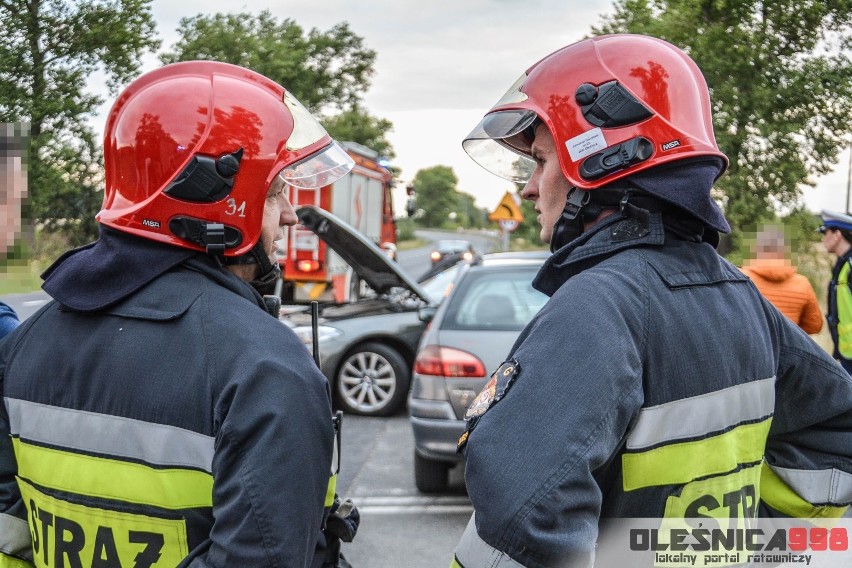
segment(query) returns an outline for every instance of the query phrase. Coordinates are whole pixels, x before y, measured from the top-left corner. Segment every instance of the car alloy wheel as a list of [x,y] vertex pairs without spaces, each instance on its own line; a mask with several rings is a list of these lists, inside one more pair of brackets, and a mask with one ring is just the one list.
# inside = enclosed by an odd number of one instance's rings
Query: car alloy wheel
[[410,371],[404,358],[394,349],[385,345],[371,342],[356,347],[345,356],[336,375],[336,387],[339,403],[344,410],[356,414],[375,416],[386,416],[398,411],[405,400],[410,382]]

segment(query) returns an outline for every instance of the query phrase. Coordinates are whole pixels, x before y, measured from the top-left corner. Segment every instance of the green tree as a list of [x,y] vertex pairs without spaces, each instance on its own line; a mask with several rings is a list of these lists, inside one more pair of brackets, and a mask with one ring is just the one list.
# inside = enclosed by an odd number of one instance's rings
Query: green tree
[[421,226],[430,227],[440,227],[447,221],[451,212],[455,211],[458,202],[457,187],[458,180],[451,167],[439,165],[419,170],[414,177],[413,184],[416,192],[417,206],[423,213],[419,220]]
[[773,216],[779,205],[794,208],[801,202],[801,186],[814,186],[816,176],[830,172],[847,140],[852,112],[852,67],[848,51],[852,46],[852,1],[775,0],[771,2],[754,0],[622,0],[615,2],[616,12],[592,33],[630,32],[657,36],[685,49],[701,68],[710,87],[717,143],[732,161],[729,170],[717,184],[736,241],[741,230]]
[[475,198],[471,195],[460,191],[456,193],[456,205],[455,210],[457,214],[456,221],[460,227],[469,228],[481,228],[483,225],[483,220],[487,213],[480,209],[475,205]]
[[395,157],[395,152],[386,137],[388,132],[392,130],[392,123],[387,120],[373,116],[364,110],[356,107],[322,120],[324,126],[334,139],[344,141],[355,141],[372,149],[381,155],[389,159]]
[[181,19],[178,30],[180,38],[171,51],[160,55],[163,63],[201,59],[223,61],[249,68],[274,80],[291,91],[301,103],[319,116],[331,135],[340,140],[351,140],[365,145],[388,157],[394,156],[386,136],[393,126],[389,121],[372,116],[361,107],[362,97],[370,85],[376,53],[365,46],[363,38],[354,33],[345,21],[324,32],[314,29],[306,33],[293,19],[277,20],[268,10],[256,15],[247,13],[202,15]]
[[93,217],[101,203],[101,152],[94,133],[88,123],[103,102],[102,98],[86,92],[86,83],[95,72],[104,72],[111,92],[139,73],[142,55],[159,47],[150,7],[151,0],[1,0],[0,19],[5,30],[0,39],[0,122],[25,122],[30,124],[31,141],[29,171],[30,215],[48,231],[63,231],[74,245],[92,240],[98,234]]

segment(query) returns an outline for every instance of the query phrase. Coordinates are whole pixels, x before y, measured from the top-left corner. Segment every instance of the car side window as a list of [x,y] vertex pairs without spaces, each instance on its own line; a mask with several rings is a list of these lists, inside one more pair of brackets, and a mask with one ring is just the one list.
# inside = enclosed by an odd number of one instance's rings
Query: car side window
[[519,331],[525,326],[547,301],[547,297],[533,288],[531,282],[536,272],[535,268],[527,270],[508,270],[471,272],[462,282],[457,292],[453,295],[445,317],[441,325],[441,329]]

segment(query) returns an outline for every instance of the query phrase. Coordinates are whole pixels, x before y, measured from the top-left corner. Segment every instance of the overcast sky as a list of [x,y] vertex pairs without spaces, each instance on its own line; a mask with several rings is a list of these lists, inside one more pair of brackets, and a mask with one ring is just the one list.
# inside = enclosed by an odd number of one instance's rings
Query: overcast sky
[[[254,0],[245,3],[216,0],[153,0],[152,9],[165,50],[177,40],[176,31],[180,18],[205,13],[259,12],[267,8],[277,19],[291,18],[307,30],[314,28],[325,31],[341,21],[348,21],[353,32],[364,38],[366,46],[378,52],[372,86],[365,96],[365,105],[372,114],[390,120],[395,127],[389,136],[397,155],[393,164],[402,169],[402,186],[413,178],[419,169],[441,164],[452,167],[459,179],[459,189],[474,196],[479,206],[494,210],[505,192],[514,186],[480,168],[462,151],[461,140],[528,66],[546,55],[587,35],[593,25],[599,24],[602,15],[612,13],[612,0],[318,0]],[[817,212],[820,208],[845,209],[848,150],[843,151],[836,173],[821,179],[817,190],[805,189],[808,206]],[[396,197],[397,215],[403,211],[404,192],[401,186]],[[158,65],[158,61],[148,57],[145,71]]]

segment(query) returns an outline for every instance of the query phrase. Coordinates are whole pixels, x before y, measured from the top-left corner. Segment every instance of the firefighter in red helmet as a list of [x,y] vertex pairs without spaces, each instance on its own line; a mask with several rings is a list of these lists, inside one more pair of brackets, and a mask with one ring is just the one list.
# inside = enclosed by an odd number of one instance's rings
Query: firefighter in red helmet
[[[457,445],[465,460],[465,481],[475,512],[456,549],[452,566],[549,568],[600,565],[612,560],[610,547],[597,545],[617,518],[652,518],[656,529],[699,517],[708,527],[750,528],[758,516],[840,516],[852,497],[852,381],[832,359],[762,297],[750,280],[715,252],[720,233],[730,228],[710,189],[729,163],[715,143],[708,87],[697,65],[676,46],[648,36],[610,35],[583,40],[559,50],[530,67],[462,143],[476,162],[508,180],[527,183],[521,195],[535,204],[543,240],[553,250],[532,284],[551,298],[520,335],[509,354],[467,412],[467,426]],[[618,559],[618,566],[654,565],[654,558],[638,555]],[[844,481],[831,489],[825,476]]]
[[104,141],[106,187],[98,242],[67,253],[45,272],[44,288],[54,299],[15,331],[0,349],[0,566],[245,566],[316,567],[330,565],[327,556],[329,485],[334,439],[328,384],[299,340],[268,311],[261,294],[276,282],[275,241],[297,218],[287,198],[287,186],[323,187],[349,172],[353,162],[291,93],[262,75],[224,63],[196,61],[169,65],[139,77],[120,94],[109,113]]

